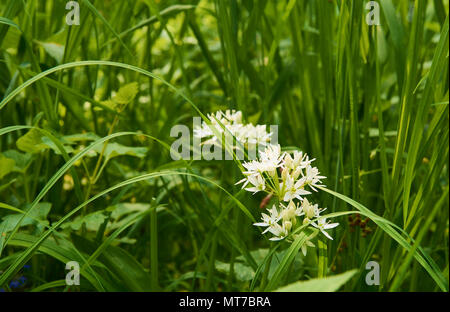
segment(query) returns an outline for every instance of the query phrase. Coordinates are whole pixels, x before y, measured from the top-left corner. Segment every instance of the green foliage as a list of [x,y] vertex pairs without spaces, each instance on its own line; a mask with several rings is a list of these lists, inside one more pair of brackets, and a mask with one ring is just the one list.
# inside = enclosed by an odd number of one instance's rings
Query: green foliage
[[[380,0],[380,26],[366,25],[365,1],[219,0],[117,1],[81,0],[80,26],[66,26],[64,6],[58,1],[27,1],[7,0],[0,3],[0,272],[0,290],[28,263],[35,269],[23,291],[66,291],[64,263],[78,261],[81,267],[81,286],[69,288],[75,291],[448,291],[449,174],[449,96],[448,47],[449,41],[448,0]],[[296,233],[286,241],[270,243],[253,224],[261,215],[262,196],[245,194],[235,183],[242,178],[240,161],[171,160],[170,156],[171,128],[179,123],[192,128],[192,116],[202,116],[220,109],[241,109],[246,122],[279,126],[278,140],[288,150],[300,149],[316,159],[316,166],[327,178],[326,189],[312,195],[315,201],[340,223],[329,241],[318,231]],[[381,263],[381,286],[365,285],[366,263],[370,260]],[[305,257],[300,249],[307,239],[315,240]]]
[[275,291],[280,292],[334,292],[338,290],[356,274],[356,270],[353,270],[326,278],[313,279],[306,281],[302,281],[296,282],[286,286],[280,288]]
[[42,133],[38,130],[36,129],[32,129],[29,131],[23,136],[18,139],[16,143],[18,149],[24,152],[29,153],[38,153],[42,151],[43,149],[47,148],[46,144],[42,141]]
[[119,89],[117,93],[111,100],[103,101],[102,103],[107,106],[111,108],[120,112],[123,108],[123,106],[124,106],[132,102],[135,98],[139,91],[139,86],[137,82],[134,82],[123,86]]
[[[20,226],[36,225],[42,230],[44,226],[48,226],[47,216],[50,211],[51,207],[51,203],[47,203],[41,202],[31,211],[29,212],[27,217],[20,222]],[[11,214],[3,217],[1,225],[4,233],[12,231],[19,221],[21,217],[21,214]],[[30,207],[29,206],[25,208],[26,212]]]
[[15,160],[10,158],[5,157],[3,154],[0,154],[0,179],[1,179],[8,174],[13,171],[15,164]]

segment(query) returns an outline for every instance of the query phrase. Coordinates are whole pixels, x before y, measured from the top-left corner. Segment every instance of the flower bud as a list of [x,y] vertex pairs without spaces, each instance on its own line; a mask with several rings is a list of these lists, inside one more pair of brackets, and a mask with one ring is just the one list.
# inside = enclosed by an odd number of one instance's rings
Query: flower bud
[[293,179],[296,180],[297,180],[300,175],[302,172],[302,171],[301,167],[297,167],[294,171],[292,175]]
[[295,212],[296,207],[293,201],[291,200],[288,205],[287,208],[289,210],[294,210]]
[[284,163],[287,169],[288,168],[292,168],[293,162],[293,160],[291,156],[287,153],[284,158]]
[[297,223],[297,218],[293,217],[294,218],[291,218],[292,225],[295,226]]
[[281,218],[284,220],[282,221],[288,221],[290,220],[288,211],[289,210],[285,209],[283,211],[282,209],[280,216],[281,214]]
[[285,229],[288,231],[290,231],[292,227],[292,222],[288,221],[284,221],[283,226],[284,224]]
[[235,123],[240,124],[242,123],[242,113],[243,112],[239,111],[235,114]]
[[295,151],[294,153],[294,157],[293,161],[295,166],[299,166],[301,161],[302,161],[303,157],[303,153],[298,151]]
[[314,206],[309,203],[309,201],[305,198],[302,204],[303,210],[304,211],[307,218],[312,219],[314,217],[315,213]]

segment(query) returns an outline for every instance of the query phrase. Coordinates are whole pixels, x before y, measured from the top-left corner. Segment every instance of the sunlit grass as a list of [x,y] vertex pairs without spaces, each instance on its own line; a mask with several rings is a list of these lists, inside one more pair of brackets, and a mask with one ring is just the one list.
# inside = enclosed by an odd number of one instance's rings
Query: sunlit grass
[[[0,4],[0,273],[0,288],[6,291],[77,291],[240,291],[305,290],[312,286],[331,291],[448,291],[448,195],[449,85],[448,62],[448,0],[380,1],[380,26],[367,26],[365,1],[269,1],[265,0],[139,1],[80,1],[80,26],[65,25],[65,1],[4,1]],[[311,195],[341,225],[333,230],[333,240],[315,240],[319,248],[309,249],[306,257],[299,250],[312,232],[302,232],[291,241],[270,242],[251,224],[260,219],[264,195],[247,193],[234,183],[243,177],[240,161],[172,160],[170,128],[180,123],[192,127],[192,117],[199,116],[208,121],[207,114],[223,109],[241,110],[245,120],[254,124],[279,125],[278,141],[287,150],[299,149],[309,154],[326,179],[327,188]],[[65,285],[65,264],[77,260],[81,267],[81,286]],[[365,281],[367,262],[376,260],[380,266],[380,286],[369,286]],[[325,284],[316,278],[334,276]]]

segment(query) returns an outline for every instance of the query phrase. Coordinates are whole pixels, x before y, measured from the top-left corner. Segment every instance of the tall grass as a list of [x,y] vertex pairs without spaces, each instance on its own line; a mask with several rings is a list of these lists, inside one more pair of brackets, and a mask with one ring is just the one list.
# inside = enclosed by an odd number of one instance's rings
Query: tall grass
[[[80,26],[65,25],[65,1],[28,1],[6,0],[0,4],[0,216],[0,288],[11,291],[11,282],[23,274],[28,278],[24,290],[171,291],[249,291],[287,289],[301,291],[311,286],[300,281],[334,275],[323,289],[353,291],[448,291],[448,185],[449,95],[448,52],[449,39],[448,0],[380,1],[380,26],[366,24],[366,1],[225,0],[179,1],[80,1]],[[244,194],[235,183],[242,175],[235,161],[175,161],[170,158],[170,129],[179,123],[192,127],[192,117],[230,108],[241,110],[249,122],[279,126],[280,145],[301,149],[316,159],[319,170],[327,176],[327,189],[313,196],[340,224],[332,241],[322,241],[305,256],[298,250],[307,238],[303,232],[293,243],[269,243],[251,224],[259,217],[261,196]],[[82,277],[80,286],[65,286],[65,263],[78,260]],[[380,263],[381,275],[379,287],[365,284],[366,263],[372,260]],[[127,97],[123,111],[110,104],[132,82],[138,82],[138,90]],[[108,153],[108,148],[116,148],[117,158]]]

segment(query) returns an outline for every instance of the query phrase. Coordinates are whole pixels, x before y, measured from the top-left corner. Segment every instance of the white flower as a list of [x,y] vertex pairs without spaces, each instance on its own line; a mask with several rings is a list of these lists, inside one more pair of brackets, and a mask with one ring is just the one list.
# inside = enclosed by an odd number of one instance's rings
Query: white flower
[[262,161],[269,161],[276,162],[278,165],[281,161],[281,148],[279,144],[275,145],[272,144],[272,145],[267,146],[264,151],[260,152],[260,157]]
[[299,167],[303,169],[304,169],[310,166],[311,164],[315,159],[313,159],[309,160],[309,156],[307,154],[303,154],[302,152],[295,151],[294,154],[294,162],[295,166]]
[[[226,110],[224,114],[222,111],[218,111],[216,114],[216,118],[218,115],[225,118],[225,122],[229,122],[232,124],[241,124],[242,122],[242,112],[240,111],[231,110]],[[224,122],[223,118],[220,118],[221,122],[224,123]]]
[[297,167],[294,171],[293,169],[292,176],[296,181],[300,175],[303,175],[303,169],[302,171],[301,167]]
[[303,152],[299,151],[294,151],[293,166],[294,168],[299,166],[303,165],[302,162],[306,155],[306,153],[304,156]]
[[305,180],[305,183],[309,185],[314,191],[318,191],[313,187],[316,186],[323,186],[325,185],[320,185],[321,181],[319,180],[326,178],[325,176],[320,176],[319,173],[320,175],[318,168],[316,167],[307,166],[306,169],[306,175],[304,176]]
[[[254,194],[263,190],[276,198],[278,202],[288,202],[287,207],[282,203],[277,208],[274,204],[271,209],[267,209],[268,213],[262,213],[261,222],[254,223],[255,226],[265,227],[263,234],[270,232],[274,236],[269,240],[276,241],[286,238],[293,230],[298,229],[297,224],[301,223],[305,226],[312,226],[319,229],[327,238],[332,239],[326,230],[336,227],[339,223],[329,223],[319,214],[326,209],[319,208],[318,204],[312,204],[304,196],[312,193],[304,188],[308,187],[317,192],[316,187],[324,187],[321,181],[326,176],[321,176],[318,168],[310,166],[315,159],[310,159],[308,155],[302,151],[282,152],[280,144],[269,144],[272,133],[268,133],[266,125],[243,124],[241,111],[228,110],[224,112],[220,111],[208,116],[211,121],[210,125],[203,123],[201,127],[195,130],[196,136],[209,138],[207,142],[217,143],[219,139],[212,133],[220,133],[229,132],[237,139],[239,148],[244,147],[248,152],[249,161],[242,163],[244,169],[243,173],[245,177],[235,184],[243,183],[242,188]],[[308,237],[301,247],[302,253],[306,255],[308,247],[315,247]],[[256,152],[258,156],[255,161]]]
[[193,130],[194,134],[195,137],[200,138],[208,137],[213,135],[213,133],[212,131],[206,123],[204,123],[199,127],[198,127]]
[[287,202],[288,202],[296,198],[300,200],[303,200],[302,195],[305,195],[312,194],[308,191],[304,190],[304,187],[305,181],[303,178],[295,182],[293,178],[288,173],[284,182],[280,184],[281,189],[283,189],[283,186],[285,192],[283,196],[283,200]]
[[[203,121],[201,126],[194,129],[194,136],[200,138],[210,138],[202,144],[213,144],[217,143],[218,139],[215,135],[215,133],[223,134],[224,132],[229,133],[236,138],[239,143],[244,145],[247,144],[247,149],[254,149],[258,146],[266,146],[270,140],[272,133],[267,132],[266,125],[262,125],[244,124],[242,122],[242,111],[226,110],[225,112],[221,111],[218,111],[212,114],[207,115],[212,124],[209,125]],[[237,148],[235,145],[233,148]]]
[[293,162],[293,160],[290,154],[288,153],[286,153],[284,159],[284,164],[283,162],[284,168],[291,170],[294,169]]
[[254,223],[255,227],[256,226],[268,227],[261,233],[264,234],[267,232],[269,232],[275,236],[269,239],[275,241],[285,238],[288,234],[290,228],[288,229],[286,228],[292,226],[292,223],[287,222],[283,222],[283,225],[278,224],[278,222],[282,217],[274,204],[271,209],[267,209],[270,215],[263,213],[262,216],[262,222]]
[[280,214],[283,220],[285,221],[289,221],[292,223],[293,220],[295,225],[296,209],[297,208],[293,201],[290,201],[290,202],[287,207],[286,207],[281,204],[280,204],[283,208]]
[[303,245],[301,247],[302,252],[305,257],[307,254],[307,247],[315,247],[315,246],[308,238]]
[[[253,194],[257,193],[257,192],[265,190],[265,181],[262,177],[261,175],[250,175],[252,176],[248,176],[247,181],[253,185],[253,187],[248,188],[244,189],[250,192],[253,192]],[[243,185],[245,186],[247,183]]]
[[260,160],[254,160],[247,162],[243,163],[243,166],[248,170],[242,173],[249,176],[258,175],[264,172],[266,172],[272,176],[275,176],[277,168],[281,166],[281,149],[279,145],[275,146],[276,145],[270,145],[262,152],[260,152]]
[[209,118],[212,124],[221,126],[219,125],[221,124],[225,126],[228,125],[233,124],[233,117],[235,113],[235,111],[231,112],[228,109],[225,113],[221,111],[217,111],[216,113],[212,114],[208,114],[208,118]]
[[228,110],[226,112],[218,111],[213,114],[208,114],[208,117],[211,122],[211,125],[208,125],[204,120],[201,125],[202,126],[194,128],[194,135],[199,138],[212,137],[207,143],[210,144],[216,142],[217,138],[211,128],[211,127],[215,128],[218,133],[223,133],[224,131],[223,127],[225,127],[231,134],[235,136],[243,126],[242,123],[242,112],[233,110],[232,111]]
[[315,222],[311,222],[311,225],[317,228],[328,238],[332,240],[334,239],[324,230],[334,228],[340,224],[338,223],[330,223],[326,222],[326,218],[319,218],[317,224]]
[[304,169],[308,167],[314,159],[309,160],[309,159],[308,155],[296,150],[296,151],[293,152],[293,157],[289,154],[287,152],[284,158],[284,163],[285,167],[291,170],[302,169]]
[[248,144],[256,146],[257,145],[261,145],[265,146],[270,140],[272,133],[268,133],[266,130],[266,125],[258,125],[254,126],[251,124],[247,124],[242,130],[242,134],[245,135],[245,139]]
[[317,218],[319,218],[322,211],[326,210],[326,208],[321,209],[321,208],[318,207],[318,204],[311,204],[306,197],[303,201],[301,206],[303,211],[308,219]]
[[288,234],[288,230],[285,228],[285,224],[282,225],[284,226],[281,226],[277,223],[270,227],[269,228],[269,232],[273,234],[275,236],[269,239],[272,241],[276,241],[284,239]]
[[247,171],[243,172],[243,173],[247,175],[251,175],[260,174],[260,173],[262,170],[262,168],[261,163],[255,160],[247,162],[246,162],[242,164],[245,169],[246,167]]
[[280,145],[268,145],[265,149],[265,150],[260,152],[260,158],[258,166],[258,169],[262,172],[268,172],[271,176],[275,176],[277,168],[281,166],[282,157],[281,153],[281,149]]
[[[305,215],[305,213],[303,209],[302,205],[297,205],[297,207],[295,211],[295,215],[299,217],[303,215]],[[307,198],[303,199],[306,200],[306,199]]]
[[272,227],[281,219],[281,216],[278,211],[274,204],[271,209],[267,209],[267,211],[271,214],[269,215],[262,213],[262,218],[263,222],[256,223],[252,224],[256,226],[268,227],[261,233],[264,234],[271,229],[269,228]]

